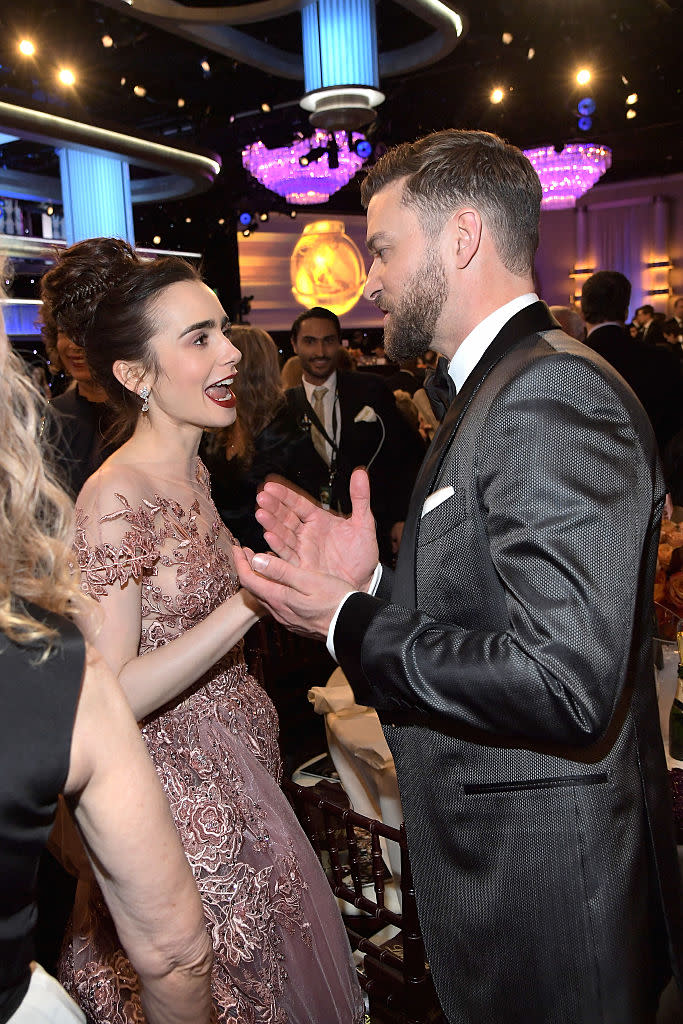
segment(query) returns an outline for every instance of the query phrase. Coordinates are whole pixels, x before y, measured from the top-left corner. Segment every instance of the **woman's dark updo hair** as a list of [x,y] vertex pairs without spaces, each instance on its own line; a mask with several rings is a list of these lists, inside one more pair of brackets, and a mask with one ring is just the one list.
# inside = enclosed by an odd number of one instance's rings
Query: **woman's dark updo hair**
[[49,331],[62,331],[74,342],[83,347],[94,380],[103,387],[110,403],[118,414],[117,437],[129,436],[137,420],[142,403],[138,396],[124,387],[113,374],[112,367],[119,360],[138,364],[153,382],[159,370],[149,339],[158,331],[156,299],[161,291],[173,284],[186,281],[201,281],[200,275],[191,264],[179,257],[169,256],[152,259],[141,259],[127,242],[113,238],[95,238],[80,242],[59,253],[55,264],[41,279],[43,333],[47,340]]

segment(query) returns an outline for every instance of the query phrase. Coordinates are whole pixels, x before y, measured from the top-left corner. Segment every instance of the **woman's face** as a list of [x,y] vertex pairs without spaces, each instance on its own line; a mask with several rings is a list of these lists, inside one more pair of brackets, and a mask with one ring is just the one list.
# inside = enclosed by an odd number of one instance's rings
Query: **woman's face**
[[80,383],[87,384],[92,382],[91,373],[85,357],[84,349],[76,344],[63,332],[59,330],[57,338],[57,349],[65,374]]
[[225,427],[236,419],[235,398],[231,387],[241,354],[231,342],[229,321],[215,293],[201,282],[188,281],[173,284],[160,293],[156,301],[156,312],[159,328],[150,340],[159,366],[157,379],[149,382],[151,393],[149,400],[151,417],[162,415],[177,424],[189,424],[199,427]]

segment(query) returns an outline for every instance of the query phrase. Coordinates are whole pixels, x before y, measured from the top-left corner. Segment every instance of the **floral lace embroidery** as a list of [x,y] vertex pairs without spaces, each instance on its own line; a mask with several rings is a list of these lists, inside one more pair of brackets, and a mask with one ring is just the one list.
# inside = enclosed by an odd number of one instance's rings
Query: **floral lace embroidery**
[[[311,949],[311,929],[303,914],[302,897],[307,889],[291,842],[272,859],[267,807],[252,795],[254,784],[243,775],[252,757],[277,781],[280,775],[276,712],[266,694],[246,670],[240,643],[180,698],[147,718],[142,731],[167,796],[202,898],[215,953],[212,984],[218,1020],[254,1021],[260,1024],[286,1024],[288,1017],[277,1004],[288,978],[282,933],[295,936]],[[199,498],[187,512],[176,502],[157,495],[134,509],[123,495],[115,495],[121,507],[101,518],[102,524],[123,520],[127,528],[120,544],[88,544],[88,517],[77,509],[76,558],[81,571],[83,590],[100,602],[114,585],[124,586],[131,578],[141,583],[142,615],[140,654],[159,648],[195,625],[239,588],[231,555],[231,539],[215,513],[204,533]],[[100,919],[107,913],[95,896],[92,910],[93,932],[82,950],[87,962],[78,964],[71,989],[77,988],[81,1004],[99,1020],[134,1022],[142,1019],[134,972]]]

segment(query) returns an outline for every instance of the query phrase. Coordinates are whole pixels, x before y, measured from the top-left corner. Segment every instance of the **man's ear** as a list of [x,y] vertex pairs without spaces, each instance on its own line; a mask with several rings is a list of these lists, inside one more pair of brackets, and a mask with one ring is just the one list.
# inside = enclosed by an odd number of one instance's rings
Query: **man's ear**
[[132,392],[137,393],[144,382],[144,375],[142,369],[138,364],[132,363],[122,360],[117,360],[112,367],[112,371],[116,379],[127,389]]
[[465,269],[479,250],[482,232],[482,222],[480,214],[472,208],[464,208],[455,212],[446,226],[449,236],[450,249],[455,265],[459,269]]

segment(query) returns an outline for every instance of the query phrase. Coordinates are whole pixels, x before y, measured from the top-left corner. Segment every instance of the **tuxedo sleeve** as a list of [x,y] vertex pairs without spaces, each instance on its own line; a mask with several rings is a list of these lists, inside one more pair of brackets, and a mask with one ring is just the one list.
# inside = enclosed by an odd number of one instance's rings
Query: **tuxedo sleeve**
[[[564,354],[526,366],[492,399],[472,444],[477,454],[472,470],[470,518],[477,521],[470,535],[486,539],[480,555],[491,563],[477,578],[491,581],[489,591],[476,593],[473,555],[462,547],[462,524],[444,524],[438,537],[417,550],[417,609],[354,593],[342,609],[335,631],[335,649],[359,703],[371,705],[387,716],[403,711],[490,733],[579,746],[591,744],[605,732],[632,671],[634,623],[645,622],[651,596],[652,572],[643,553],[655,543],[664,495],[651,430],[641,405],[609,368],[590,359]],[[462,593],[470,585],[475,613],[460,600],[453,608],[435,598],[435,590],[448,591],[450,574],[458,575]],[[495,616],[486,609],[489,599],[499,610]]]

